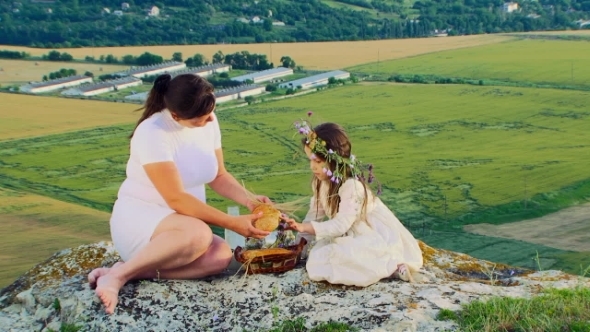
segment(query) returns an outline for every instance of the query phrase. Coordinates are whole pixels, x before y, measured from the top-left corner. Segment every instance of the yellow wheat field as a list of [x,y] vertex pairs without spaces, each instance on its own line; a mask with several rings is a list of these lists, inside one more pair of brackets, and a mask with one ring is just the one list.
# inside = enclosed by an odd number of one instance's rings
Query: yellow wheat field
[[79,205],[67,203],[41,196],[22,193],[6,189],[0,187],[0,288],[7,286],[20,275],[58,251],[63,249],[100,241],[110,241],[109,226],[109,214]]
[[[126,54],[137,55],[147,52],[160,55],[167,59],[171,58],[174,52],[181,52],[185,58],[200,53],[211,59],[212,55],[220,50],[225,54],[246,50],[251,53],[266,54],[276,66],[282,56],[291,56],[297,63],[308,69],[337,69],[370,62],[400,58],[438,51],[489,44],[504,41],[513,37],[503,35],[474,35],[466,36],[435,38],[398,39],[371,41],[320,42],[302,43],[229,44],[207,45],[150,46],[126,47],[111,47],[60,49],[59,51],[68,53],[79,59],[89,56],[99,57],[101,55],[113,54],[119,58]],[[32,55],[37,56],[48,53],[50,49],[38,49],[23,47],[0,45],[0,49],[4,49],[28,52]]]
[[69,99],[54,97],[48,97],[0,93],[0,140],[44,135],[95,127],[135,122],[139,117],[139,112],[133,112],[140,105],[97,101]]
[[[91,72],[97,77],[103,74],[124,70],[129,68],[129,66],[96,64],[88,63],[59,62],[45,61],[8,60],[2,59],[0,62],[0,84],[25,83],[32,81],[41,81],[43,76],[53,72],[58,71],[62,68],[71,69],[75,69],[79,74],[83,74],[87,71]],[[1,45],[0,49],[4,49]]]

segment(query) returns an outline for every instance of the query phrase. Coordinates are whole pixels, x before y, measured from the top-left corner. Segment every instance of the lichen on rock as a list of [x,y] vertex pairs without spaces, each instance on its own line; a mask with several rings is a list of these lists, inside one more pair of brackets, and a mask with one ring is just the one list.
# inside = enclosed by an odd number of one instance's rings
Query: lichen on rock
[[419,280],[414,285],[389,278],[365,288],[344,286],[311,281],[302,264],[290,271],[280,274],[258,275],[246,275],[241,271],[228,271],[222,275],[196,280],[146,280],[130,282],[121,289],[119,305],[113,315],[106,315],[97,297],[87,284],[86,277],[93,268],[112,265],[120,258],[109,241],[60,251],[44,262],[35,267],[0,292],[0,326],[9,326],[11,331],[49,331],[65,323],[81,326],[83,331],[240,331],[262,331],[271,327],[273,322],[303,317],[309,327],[331,320],[337,320],[366,331],[431,331],[454,330],[452,321],[438,321],[434,318],[440,309],[458,310],[462,304],[492,296],[529,297],[544,287],[573,287],[581,282],[590,287],[588,279],[581,280],[559,271],[536,272],[480,260],[463,254],[433,248],[420,241],[425,261]]

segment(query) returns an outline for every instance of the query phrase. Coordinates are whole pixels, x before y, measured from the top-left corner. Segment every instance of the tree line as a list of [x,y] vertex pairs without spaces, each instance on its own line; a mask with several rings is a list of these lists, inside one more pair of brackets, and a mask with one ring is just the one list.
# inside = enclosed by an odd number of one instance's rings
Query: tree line
[[[337,0],[367,10],[352,10],[347,7],[339,8],[330,7],[320,0],[268,0],[262,1],[244,0],[173,0],[158,2],[140,0],[128,1],[130,8],[122,9],[121,1],[61,0],[51,4],[13,1],[0,1],[0,44],[17,45],[51,48],[183,44],[245,43],[256,42],[297,42],[420,37],[429,36],[436,30],[447,30],[450,35],[578,28],[575,20],[587,18],[590,12],[590,0],[544,0],[519,2],[519,10],[507,14],[503,9],[504,0],[418,0],[409,7],[403,0]],[[159,16],[148,16],[147,11],[154,4],[160,8]],[[272,22],[283,22],[286,26],[275,26]],[[258,17],[260,21],[252,22],[253,17]],[[116,16],[114,10],[121,10]]]
[[[138,56],[128,55],[124,55],[120,59],[112,54],[102,55],[97,58],[90,56],[85,56],[84,61],[111,64],[119,64],[145,66],[160,64],[166,61],[184,62],[189,67],[197,67],[214,63],[222,63],[231,65],[233,69],[254,70],[263,70],[273,68],[274,64],[269,62],[265,54],[261,54],[251,53],[247,51],[240,51],[229,54],[224,54],[220,50],[213,55],[211,63],[203,54],[198,53],[184,60],[181,52],[173,52],[171,59],[165,59],[162,56],[146,52]],[[56,50],[51,50],[46,54],[42,55],[41,59],[49,61],[62,61],[66,62],[75,60],[68,52],[60,52]],[[0,58],[11,59],[31,59],[30,54],[23,52],[19,52],[7,50],[0,50]],[[291,68],[295,68],[296,62],[289,56],[283,56],[280,60],[282,66]]]

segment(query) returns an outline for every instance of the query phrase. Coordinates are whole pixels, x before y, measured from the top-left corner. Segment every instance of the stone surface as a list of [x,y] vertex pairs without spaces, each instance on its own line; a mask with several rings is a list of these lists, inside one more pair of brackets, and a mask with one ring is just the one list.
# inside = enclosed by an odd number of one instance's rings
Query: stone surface
[[63,323],[81,325],[83,331],[240,331],[263,331],[271,327],[274,322],[304,317],[308,328],[330,320],[345,322],[363,331],[384,332],[452,331],[456,328],[451,321],[436,321],[435,316],[442,309],[458,310],[462,304],[494,296],[529,297],[548,287],[564,288],[580,285],[590,286],[589,278],[583,279],[557,271],[535,272],[479,260],[466,255],[432,248],[421,242],[426,264],[414,284],[388,279],[365,288],[350,287],[310,281],[302,265],[288,272],[274,275],[244,275],[243,271],[231,271],[219,276],[192,281],[148,280],[130,282],[120,291],[120,302],[114,315],[106,315],[93,291],[87,286],[86,275],[95,267],[111,265],[119,259],[111,243],[102,242],[61,251],[37,266],[0,292],[0,325],[8,331],[43,331],[58,330]]

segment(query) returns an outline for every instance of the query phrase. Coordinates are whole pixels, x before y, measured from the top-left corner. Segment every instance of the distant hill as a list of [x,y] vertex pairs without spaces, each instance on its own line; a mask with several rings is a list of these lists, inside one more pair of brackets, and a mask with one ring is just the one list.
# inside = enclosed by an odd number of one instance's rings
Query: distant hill
[[164,0],[158,1],[136,0],[48,0],[13,0],[0,2],[0,44],[55,48],[66,47],[234,43],[352,40],[421,37],[435,35],[455,35],[539,30],[590,28],[590,0],[546,0],[506,3],[501,0],[301,0]]

